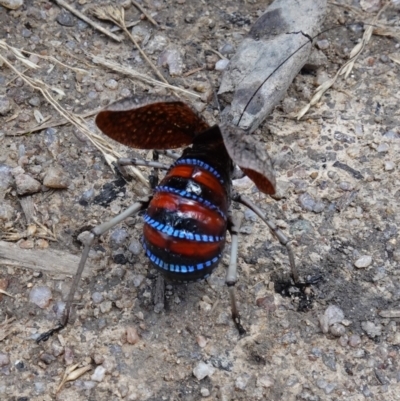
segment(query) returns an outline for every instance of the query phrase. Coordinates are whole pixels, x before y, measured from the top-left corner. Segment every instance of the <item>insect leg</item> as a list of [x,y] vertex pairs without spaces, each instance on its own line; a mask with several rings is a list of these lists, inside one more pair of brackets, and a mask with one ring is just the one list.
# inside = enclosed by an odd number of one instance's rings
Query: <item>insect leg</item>
[[121,158],[117,160],[117,165],[121,170],[121,167],[134,165],[135,166],[144,166],[151,167],[159,169],[168,170],[170,166],[164,164],[157,161],[149,161],[144,159],[136,158]]
[[75,274],[67,299],[64,313],[58,326],[39,336],[36,342],[47,341],[51,335],[60,330],[66,326],[70,315],[70,311],[74,296],[79,284],[80,279],[93,242],[97,238],[130,216],[137,213],[142,210],[146,209],[150,201],[151,197],[147,197],[142,200],[135,203],[109,221],[101,224],[93,228],[85,242],[85,246],[81,257],[77,271]]
[[226,283],[228,287],[230,298],[231,305],[232,317],[238,330],[241,335],[245,334],[246,332],[241,323],[239,311],[237,305],[235,290],[235,285],[237,281],[237,265],[238,243],[238,233],[240,228],[241,222],[243,215],[241,214],[238,216],[232,217],[231,212],[228,216],[228,230],[231,235],[231,248],[230,263],[227,272],[226,279]]
[[295,284],[299,284],[299,275],[295,264],[294,253],[293,248],[291,244],[292,240],[286,237],[284,233],[279,229],[273,221],[267,219],[263,211],[257,206],[248,198],[237,193],[233,193],[232,200],[242,204],[247,207],[260,217],[267,225],[273,234],[279,241],[283,245],[286,247],[288,253],[291,270],[291,276]]
[[153,150],[153,153],[161,154],[174,160],[178,160],[181,155],[178,153],[171,150]]

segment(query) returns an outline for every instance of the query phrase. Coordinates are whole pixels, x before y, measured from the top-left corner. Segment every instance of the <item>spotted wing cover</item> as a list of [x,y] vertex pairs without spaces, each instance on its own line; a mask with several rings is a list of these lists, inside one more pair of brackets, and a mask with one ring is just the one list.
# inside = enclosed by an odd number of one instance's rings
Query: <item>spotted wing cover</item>
[[275,193],[276,189],[276,182],[273,168],[271,160],[267,152],[260,143],[244,131],[237,127],[230,124],[222,124],[220,128],[226,149],[230,157],[255,184],[260,191],[271,195]]
[[209,125],[193,110],[185,103],[174,98],[161,99],[155,96],[149,96],[143,99],[135,98],[124,99],[111,105],[97,115],[95,122],[99,129],[105,134],[111,138],[129,147],[141,149],[171,149],[186,146],[192,143],[195,135],[209,128]]

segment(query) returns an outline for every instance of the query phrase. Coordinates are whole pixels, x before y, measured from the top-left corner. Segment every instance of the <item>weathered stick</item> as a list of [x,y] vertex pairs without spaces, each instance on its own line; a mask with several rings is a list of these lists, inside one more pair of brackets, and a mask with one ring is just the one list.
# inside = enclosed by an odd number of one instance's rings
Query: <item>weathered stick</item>
[[233,94],[230,110],[227,114],[227,120],[249,132],[253,132],[261,123],[284,96],[290,84],[307,60],[311,47],[311,38],[318,33],[325,14],[326,6],[326,0],[275,0],[261,17],[255,22],[246,38],[241,42],[236,53],[231,60],[224,74],[218,94]]
[[[80,256],[73,255],[65,252],[52,249],[40,250],[36,249],[32,250],[27,250],[21,249],[18,245],[8,242],[0,241],[0,267],[4,266],[8,266],[20,268],[25,268],[33,270],[39,270],[54,274],[75,275],[76,271],[76,266],[79,264]],[[89,260],[83,272],[83,276],[89,276],[91,269],[93,272],[94,266]]]

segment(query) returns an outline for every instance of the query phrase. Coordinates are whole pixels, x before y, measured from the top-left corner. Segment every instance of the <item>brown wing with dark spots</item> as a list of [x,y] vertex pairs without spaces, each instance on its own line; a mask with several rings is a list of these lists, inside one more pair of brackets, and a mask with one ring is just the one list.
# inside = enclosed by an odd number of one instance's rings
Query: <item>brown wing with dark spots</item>
[[137,99],[125,99],[111,105],[105,110],[100,112],[96,118],[96,124],[101,131],[111,138],[123,144],[133,148],[144,149],[171,149],[186,146],[192,143],[195,135],[209,128],[208,124],[193,110],[189,106],[182,102],[172,98],[164,99],[161,102],[159,97],[150,96],[138,101]]

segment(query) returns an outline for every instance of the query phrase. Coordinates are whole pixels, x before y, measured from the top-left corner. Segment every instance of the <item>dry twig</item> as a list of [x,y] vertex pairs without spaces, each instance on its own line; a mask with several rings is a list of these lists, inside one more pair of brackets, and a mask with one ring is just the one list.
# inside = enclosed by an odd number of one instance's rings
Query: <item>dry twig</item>
[[140,12],[142,12],[147,19],[154,25],[157,27],[159,26],[157,22],[151,17],[151,15],[146,12],[141,5],[134,0],[131,0],[132,4],[137,8],[138,8]]
[[324,93],[335,83],[340,75],[344,75],[344,79],[347,79],[353,68],[356,61],[369,42],[371,38],[373,31],[374,26],[382,13],[388,6],[387,2],[380,10],[373,20],[370,25],[367,26],[364,32],[363,36],[361,40],[351,51],[349,60],[338,70],[334,77],[328,80],[318,87],[315,92],[310,102],[302,109],[300,111],[297,116],[297,120],[301,119],[308,111],[312,106],[319,102]]
[[54,0],[59,6],[64,8],[73,14],[93,27],[111,38],[119,42],[120,42],[124,39],[123,38],[112,33],[108,30],[104,28],[74,8],[63,0]]

